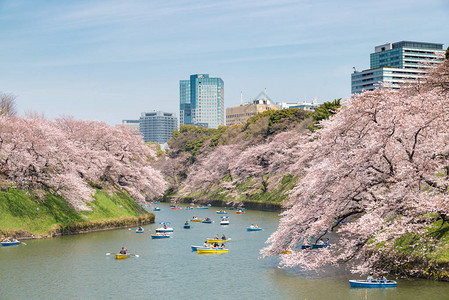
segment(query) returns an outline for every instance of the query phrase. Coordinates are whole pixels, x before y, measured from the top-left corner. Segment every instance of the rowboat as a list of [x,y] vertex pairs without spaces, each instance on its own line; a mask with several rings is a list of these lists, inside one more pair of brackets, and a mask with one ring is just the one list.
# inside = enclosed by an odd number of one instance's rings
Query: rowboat
[[313,245],[308,244],[304,244],[300,247],[303,249],[307,249],[312,247],[312,249],[323,248],[327,247],[330,245],[328,244],[311,244]]
[[115,257],[117,260],[129,258],[131,255],[132,254],[121,254],[117,253],[116,255],[115,253]]
[[202,220],[200,219],[192,219],[189,221],[194,222],[202,222]]
[[209,239],[208,237],[207,242],[208,243],[225,243],[230,241],[231,240],[230,238],[226,240],[214,239]]
[[247,231],[261,231],[262,229],[263,228],[249,227],[248,226]]
[[241,210],[236,211],[236,214],[245,214],[245,212]]
[[182,209],[179,207],[171,207],[171,209]]
[[229,210],[234,210],[234,208],[233,207],[229,207]]
[[209,209],[209,207],[198,207],[200,206],[196,207],[196,209]]
[[19,245],[20,243],[20,241],[12,241],[10,242],[1,242],[2,247],[11,246]]
[[217,214],[227,214],[227,212],[223,210],[219,210],[221,211],[216,211]]
[[156,229],[155,231],[158,232],[173,232],[173,228],[169,227],[168,227],[165,225],[170,224],[170,222],[160,222],[158,223],[164,225],[164,226]]
[[286,251],[281,251],[281,254],[291,254],[292,253],[291,250],[284,250]]
[[198,248],[197,251],[198,254],[212,254],[223,253],[227,253],[230,251],[227,249],[204,249]]
[[183,228],[186,229],[190,229],[190,225],[184,225]]
[[164,228],[165,227],[161,227],[159,228],[158,228],[154,231],[159,232],[172,232],[174,231],[173,228],[168,228],[170,227]]
[[157,234],[153,234],[151,235],[152,239],[157,239],[170,238],[170,236],[168,235]]
[[388,280],[385,282],[377,281],[357,280],[349,280],[350,285],[351,287],[366,288],[380,288],[395,287],[397,286],[397,282],[392,280]]
[[212,223],[212,220],[208,218],[204,219],[200,222],[205,223]]
[[200,246],[194,246],[192,245],[191,247],[192,251],[197,251],[197,249],[210,249],[208,247]]
[[157,207],[152,210],[154,211],[160,211],[160,209],[161,208]]
[[229,219],[223,219],[220,223],[220,225],[229,225],[230,223]]
[[143,233],[145,231],[143,230],[136,230],[136,233]]

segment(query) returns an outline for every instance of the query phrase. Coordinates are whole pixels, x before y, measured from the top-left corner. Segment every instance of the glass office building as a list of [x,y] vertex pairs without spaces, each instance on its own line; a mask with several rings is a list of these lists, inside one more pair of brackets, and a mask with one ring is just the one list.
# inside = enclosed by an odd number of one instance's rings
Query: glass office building
[[160,144],[166,143],[173,135],[173,131],[178,129],[177,122],[177,118],[175,114],[159,111],[155,112],[142,112],[139,122],[139,130],[143,137],[144,142],[156,142]]
[[220,78],[210,78],[208,74],[196,74],[190,76],[190,80],[180,80],[180,125],[187,124],[209,128],[218,128],[218,126],[224,125],[224,81]]
[[355,70],[351,75],[351,93],[360,93],[364,90],[374,90],[383,84],[387,87],[394,89],[398,89],[401,84],[411,82],[425,77],[427,68],[433,65],[432,64],[441,62],[441,58],[444,53],[443,44],[405,41],[394,43],[389,43],[382,45],[376,46],[374,53],[370,53],[370,69],[359,72]]

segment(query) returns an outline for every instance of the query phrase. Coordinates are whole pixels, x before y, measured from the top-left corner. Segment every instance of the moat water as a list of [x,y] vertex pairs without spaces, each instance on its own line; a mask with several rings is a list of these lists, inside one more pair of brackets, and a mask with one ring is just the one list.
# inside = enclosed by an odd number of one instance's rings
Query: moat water
[[[259,259],[259,250],[265,246],[266,238],[277,229],[279,218],[278,213],[247,210],[245,215],[236,215],[235,211],[229,210],[230,226],[219,225],[220,217],[216,212],[219,208],[184,210],[170,210],[168,204],[157,204],[162,210],[156,213],[156,224],[143,226],[147,231],[141,235],[127,229],[113,230],[41,240],[24,241],[27,245],[0,248],[0,299],[187,299],[191,298],[226,299],[449,299],[449,283],[425,280],[392,278],[398,280],[398,287],[385,289],[351,289],[347,280],[361,278],[344,272],[331,271],[324,274],[306,274],[298,270],[285,270],[277,268],[278,258]],[[191,250],[191,245],[202,245],[206,238],[212,238],[217,234],[224,234],[232,239],[228,244],[229,254],[199,255]],[[162,221],[170,222],[175,231],[170,239],[151,239],[150,235]],[[123,245],[131,252],[141,256],[120,260],[104,254],[119,251]],[[211,224],[191,223],[192,228],[188,230],[181,228],[185,221],[195,215],[201,218],[209,217],[215,222]],[[252,224],[258,224],[264,231],[247,232],[245,228]]]

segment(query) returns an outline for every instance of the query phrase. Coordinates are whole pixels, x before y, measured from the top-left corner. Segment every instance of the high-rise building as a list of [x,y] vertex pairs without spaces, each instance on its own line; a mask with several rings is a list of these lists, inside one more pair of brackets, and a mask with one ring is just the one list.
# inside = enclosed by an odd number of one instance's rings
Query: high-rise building
[[405,41],[392,43],[376,46],[374,52],[370,54],[370,69],[359,72],[354,70],[351,76],[351,93],[360,93],[364,90],[373,90],[378,88],[382,82],[389,88],[398,89],[400,84],[417,80],[426,76],[426,68],[431,66],[432,64],[441,62],[441,58],[444,53],[443,44]]
[[236,107],[226,108],[226,125],[230,126],[238,124],[245,124],[248,119],[253,116],[259,113],[269,110],[279,110],[281,106],[272,104],[269,100],[261,100],[257,99],[250,102],[243,103]]
[[190,80],[180,80],[180,125],[187,124],[211,128],[217,128],[221,125],[224,125],[224,81],[220,78],[210,78],[208,74],[196,74],[190,76]]
[[177,122],[177,117],[172,113],[168,113],[160,111],[156,111],[154,112],[143,112],[140,117],[139,124],[140,124],[139,129],[143,137],[144,142],[156,142],[160,144],[166,143],[173,135],[173,131],[178,129]]

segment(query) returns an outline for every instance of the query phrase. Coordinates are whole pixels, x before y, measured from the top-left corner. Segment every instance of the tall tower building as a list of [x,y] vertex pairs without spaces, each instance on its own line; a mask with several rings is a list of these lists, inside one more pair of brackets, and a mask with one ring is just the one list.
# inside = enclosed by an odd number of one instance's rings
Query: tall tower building
[[190,76],[190,80],[180,80],[180,125],[187,124],[209,128],[217,128],[225,123],[224,114],[224,81],[220,78],[210,78],[208,74],[196,74]]
[[142,112],[139,122],[139,130],[143,137],[144,142],[156,142],[160,144],[166,143],[173,135],[173,131],[177,129],[177,120],[176,115],[172,113],[168,113],[160,111],[153,112]]
[[354,70],[351,76],[351,93],[360,93],[364,90],[373,90],[379,87],[379,83],[385,83],[389,88],[398,89],[401,83],[410,82],[422,78],[426,76],[426,67],[423,63],[429,63],[427,66],[431,66],[432,64],[441,62],[441,57],[444,53],[443,44],[405,41],[392,43],[376,46],[373,53],[370,54],[370,69],[359,72]]

